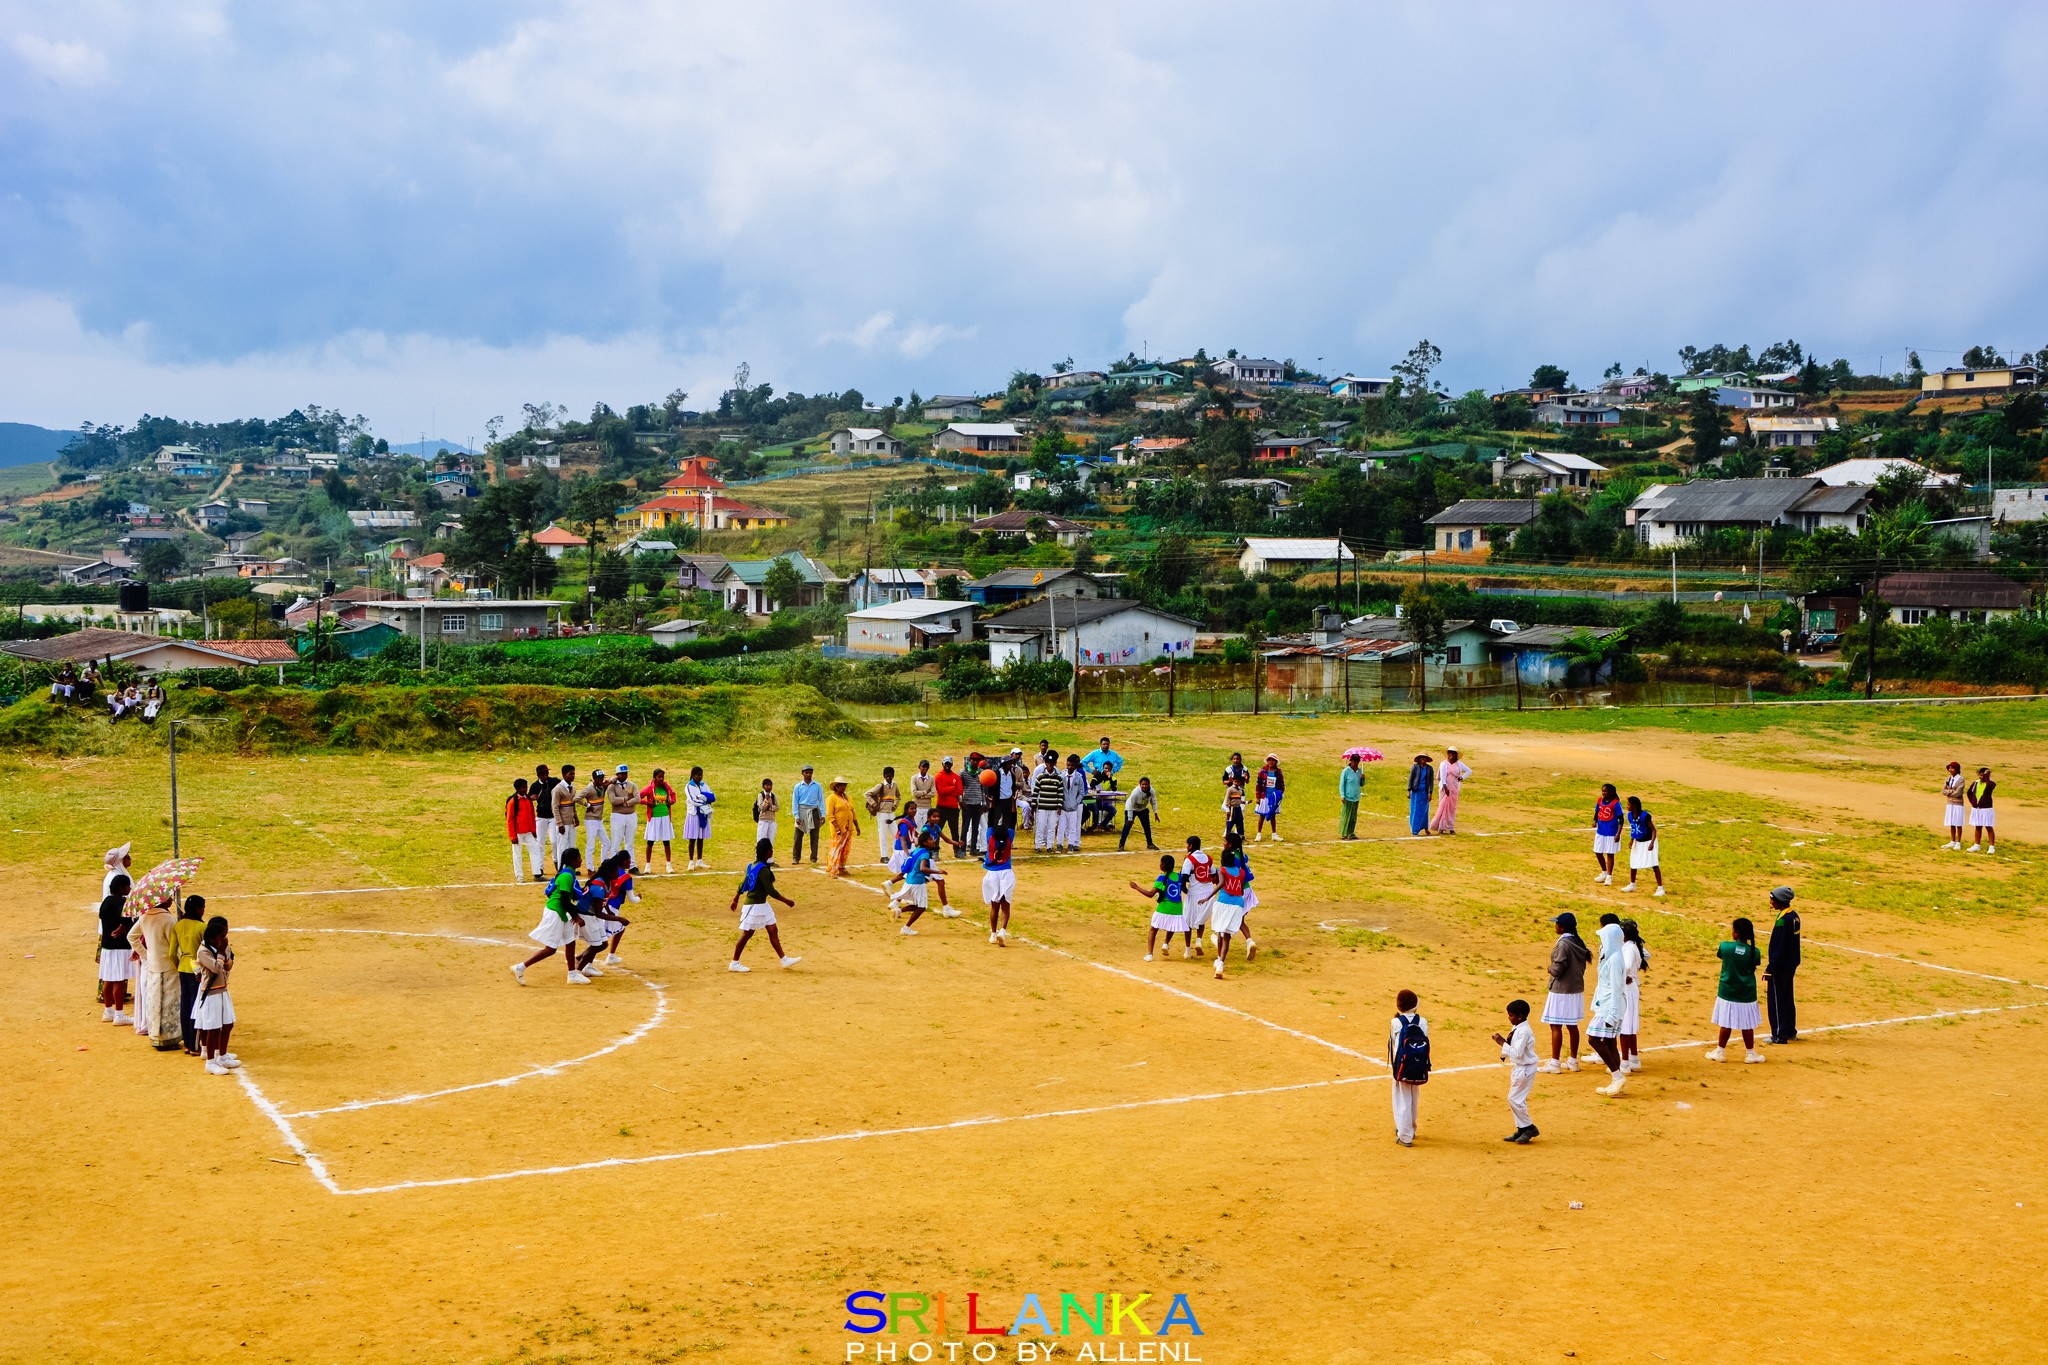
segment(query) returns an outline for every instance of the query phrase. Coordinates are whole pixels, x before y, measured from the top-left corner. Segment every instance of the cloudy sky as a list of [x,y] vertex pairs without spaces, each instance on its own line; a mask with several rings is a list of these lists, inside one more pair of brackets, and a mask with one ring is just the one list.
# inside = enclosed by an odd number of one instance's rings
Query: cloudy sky
[[0,418],[63,426],[153,412],[208,418],[272,413],[309,401],[366,414],[384,435],[466,437],[526,401],[625,406],[680,387],[711,403],[741,360],[780,389],[859,388],[871,397],[988,388],[1016,368],[1225,348],[1376,374],[1424,335],[1442,346],[1452,388],[1516,384],[1544,360],[1589,377],[1610,362],[1669,369],[1678,345],[1796,338],[1826,357],[1897,369],[1909,345],[1932,367],[1979,341],[2018,351],[2048,346],[2048,6],[1312,4],[640,3],[636,0],[0,1]]

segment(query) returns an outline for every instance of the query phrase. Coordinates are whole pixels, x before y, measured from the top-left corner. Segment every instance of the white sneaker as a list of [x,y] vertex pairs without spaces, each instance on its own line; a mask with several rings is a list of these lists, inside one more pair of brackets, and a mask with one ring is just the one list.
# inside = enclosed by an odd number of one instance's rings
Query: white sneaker
[[112,1022],[118,1025],[127,1024],[131,1024],[134,1022],[133,1017],[123,1012],[117,1010],[113,1017]]
[[785,968],[789,968],[795,965],[801,960],[800,956],[786,956],[780,959],[780,965]]
[[589,977],[601,977],[605,974],[600,967],[594,962],[590,962],[579,970],[585,975]]
[[736,959],[728,963],[728,971],[731,972],[743,973],[750,972],[751,969]]
[[1000,941],[997,933],[991,932],[989,935],[989,942],[992,944],[996,944],[1000,945]]
[[566,980],[567,984],[589,984],[591,979],[578,970],[567,973]]
[[1653,893],[1653,898],[1662,898],[1666,896],[1666,890],[1664,886],[1658,885]]
[[1274,842],[1283,842],[1282,836],[1275,830],[1272,837]]
[[1975,854],[1981,851],[1978,845],[1974,844],[1963,850],[1967,853]]
[[1143,961],[1150,962],[1154,961],[1154,956],[1151,952],[1144,955]]
[[1942,845],[1942,849],[1946,851],[1959,851],[1963,846],[1957,842],[1951,841]]
[[220,1054],[218,1060],[221,1065],[230,1069],[241,1068],[242,1062],[232,1053]]
[[606,966],[612,966],[618,965],[622,963],[622,957],[616,953],[609,953],[604,960]]
[[1642,1070],[1642,1064],[1639,1057],[1632,1056],[1624,1061],[1624,1069],[1632,1073],[1640,1073]]
[[1705,1060],[1718,1063],[1726,1060],[1725,1048],[1715,1047],[1705,1052]]
[[208,1074],[221,1075],[230,1075],[229,1069],[214,1060],[210,1060],[205,1064],[205,1069]]
[[1224,975],[1222,960],[1219,958],[1213,962],[1214,975],[1215,979],[1222,979]]
[[1539,1066],[1538,1070],[1540,1074],[1558,1074],[1562,1070],[1558,1060],[1553,1058],[1543,1061]]
[[1989,845],[1985,851],[1987,855],[1995,855],[1996,851],[1995,845]]
[[1637,892],[1637,885],[1632,882],[1620,888],[1620,893],[1625,894]]
[[961,912],[954,908],[947,906],[940,909],[939,913],[942,918],[957,918],[961,917]]
[[103,1022],[113,1022],[115,1018],[116,1012],[112,1007],[103,1007]]
[[1194,948],[1190,945],[1184,945],[1184,953],[1183,951],[1184,960],[1191,960],[1194,955]]
[[1578,1059],[1571,1057],[1563,1059],[1562,1066],[1562,1070],[1566,1072],[1570,1072],[1574,1073],[1580,1070]]
[[524,963],[512,964],[510,969],[518,983],[523,985],[525,972],[526,968]]
[[1746,1064],[1760,1064],[1767,1060],[1765,1055],[1761,1050],[1752,1049],[1747,1052],[1744,1060]]
[[1254,838],[1254,842],[1260,842],[1264,840],[1265,836],[1263,831],[1255,833]]
[[1245,941],[1246,958],[1247,962],[1255,960],[1257,949],[1256,941],[1248,938]]
[[998,936],[1006,942],[1009,935],[1008,930],[1006,926],[996,931]]
[[900,935],[905,936],[916,936],[918,932],[912,926],[906,925],[899,930]]

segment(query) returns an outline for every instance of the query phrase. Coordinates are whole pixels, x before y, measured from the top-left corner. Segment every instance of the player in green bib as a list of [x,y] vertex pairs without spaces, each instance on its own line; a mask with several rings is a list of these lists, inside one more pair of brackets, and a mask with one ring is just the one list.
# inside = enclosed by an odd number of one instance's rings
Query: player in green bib
[[1160,860],[1160,873],[1149,888],[1133,882],[1128,883],[1133,890],[1156,902],[1149,928],[1145,961],[1154,960],[1158,936],[1163,931],[1166,936],[1165,950],[1170,955],[1172,935],[1180,933],[1184,940],[1184,958],[1193,956],[1193,932],[1187,924],[1184,905],[1185,884],[1171,855],[1163,855]]

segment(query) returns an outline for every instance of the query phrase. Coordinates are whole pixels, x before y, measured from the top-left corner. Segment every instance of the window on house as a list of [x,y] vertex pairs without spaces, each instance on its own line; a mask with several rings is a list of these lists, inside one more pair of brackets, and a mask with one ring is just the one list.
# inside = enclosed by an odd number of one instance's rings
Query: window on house
[[441,618],[441,632],[445,634],[452,633],[461,634],[467,631],[467,615],[463,613],[444,613]]
[[1929,616],[1929,610],[1924,608],[1900,608],[1900,619],[1902,624],[1911,625],[1917,625],[1923,623]]
[[479,618],[479,630],[483,632],[502,632],[505,628],[505,616],[501,613],[480,613]]
[[1444,652],[1444,656],[1446,664],[1462,664],[1462,646],[1447,646]]

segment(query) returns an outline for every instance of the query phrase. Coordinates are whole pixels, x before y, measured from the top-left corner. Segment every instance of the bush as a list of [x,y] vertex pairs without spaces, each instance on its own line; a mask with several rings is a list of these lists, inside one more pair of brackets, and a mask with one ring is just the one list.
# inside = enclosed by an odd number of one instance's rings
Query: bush
[[1072,676],[1072,665],[1060,658],[1033,662],[1015,660],[1000,670],[993,670],[985,660],[963,654],[944,667],[937,684],[938,695],[947,699],[959,699],[967,696],[1012,693],[1057,693],[1068,689]]

